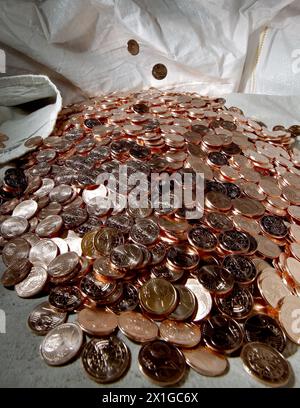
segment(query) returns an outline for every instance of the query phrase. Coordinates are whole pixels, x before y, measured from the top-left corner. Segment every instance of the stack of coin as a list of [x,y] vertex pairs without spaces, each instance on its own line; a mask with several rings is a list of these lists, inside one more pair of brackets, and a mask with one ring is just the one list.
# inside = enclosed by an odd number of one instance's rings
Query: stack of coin
[[[299,124],[286,129],[278,125],[271,130],[263,123],[247,116],[237,107],[226,108],[224,99],[152,90],[101,96],[62,109],[52,135],[43,140],[31,139],[25,142],[30,151],[19,163],[18,169],[7,170],[0,192],[0,230],[3,261],[7,268],[0,279],[5,287],[14,287],[18,296],[26,298],[48,294],[48,300],[34,309],[28,318],[28,325],[34,333],[45,336],[40,349],[41,357],[50,365],[64,365],[81,353],[84,368],[89,377],[100,383],[115,381],[125,374],[130,364],[130,350],[118,335],[118,329],[128,338],[141,344],[138,361],[142,373],[150,380],[162,385],[176,384],[184,378],[187,365],[201,375],[211,376],[222,375],[227,371],[231,354],[240,354],[246,371],[266,385],[280,386],[288,383],[292,370],[282,354],[288,340],[300,345],[297,315],[300,305],[300,153],[291,146],[293,138],[299,134]],[[144,175],[141,191],[147,205],[137,207],[129,202],[125,184],[138,173]],[[159,185],[154,206],[149,187],[154,180]],[[168,199],[159,193],[168,185],[166,175],[172,177]],[[204,200],[195,194],[204,177]],[[77,313],[77,323],[65,323],[70,313]],[[114,186],[100,178],[106,173],[116,182]],[[83,347],[83,331],[93,338]],[[128,189],[134,191],[139,182],[133,182]],[[127,170],[119,173],[121,163],[127,165]],[[189,176],[189,184],[182,183]]]

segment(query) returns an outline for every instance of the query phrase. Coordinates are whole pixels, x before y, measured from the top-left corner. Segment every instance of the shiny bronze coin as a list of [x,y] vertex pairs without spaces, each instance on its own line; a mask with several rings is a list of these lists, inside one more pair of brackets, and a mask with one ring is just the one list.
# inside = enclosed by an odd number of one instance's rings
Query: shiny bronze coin
[[251,259],[245,256],[241,255],[230,255],[225,257],[223,261],[223,265],[230,273],[235,281],[240,284],[248,284],[252,283],[255,279],[257,275],[256,267],[255,266]]
[[199,346],[193,349],[182,349],[182,352],[185,358],[188,365],[198,373],[202,375],[210,377],[214,377],[219,376],[225,373],[228,368],[228,361],[226,357],[210,350],[202,346]]
[[215,235],[208,229],[201,226],[199,226],[192,228],[188,233],[188,240],[190,244],[199,250],[207,252],[208,251],[212,251],[216,248],[218,241]]
[[110,336],[109,338],[93,339],[85,345],[82,355],[82,361],[84,369],[90,378],[99,383],[108,383],[116,381],[123,375],[128,368],[130,363],[130,351],[122,340],[115,336]]
[[198,322],[205,318],[211,311],[213,303],[212,298],[210,293],[204,286],[200,284],[198,280],[194,278],[189,278],[186,283],[186,287],[192,292],[196,299],[196,307],[194,315],[191,319],[195,322]]
[[277,271],[267,268],[260,274],[257,281],[257,285],[260,293],[265,302],[273,308],[277,309],[280,303],[286,296],[290,295],[290,292],[283,282],[279,275],[275,272]]
[[116,314],[119,314],[123,312],[132,311],[136,309],[139,303],[138,292],[137,288],[132,283],[128,282],[123,284],[122,295],[120,299],[108,308]]
[[95,236],[94,241],[95,247],[99,253],[100,255],[105,256],[109,255],[114,248],[124,243],[124,237],[122,233],[116,229],[112,228],[104,227],[105,228],[101,228]]
[[28,298],[32,297],[36,295],[42,291],[47,281],[48,276],[46,269],[40,266],[33,266],[30,271],[26,278],[17,284],[15,286],[15,290],[18,296],[24,298]]
[[115,281],[107,281],[105,282],[97,280],[93,275],[89,273],[83,277],[80,283],[80,289],[83,294],[92,300],[96,302],[102,302],[116,290],[117,285]]
[[72,312],[80,307],[82,303],[82,297],[79,289],[74,286],[58,286],[51,289],[49,296],[49,304],[53,307],[59,311],[64,312]]
[[232,216],[232,218],[234,225],[236,229],[244,231],[256,236],[257,235],[261,232],[261,229],[259,223],[254,219],[249,218],[242,215],[237,214]]
[[1,278],[1,282],[3,286],[10,287],[15,285],[24,280],[29,273],[31,269],[31,263],[26,259],[20,259],[10,264],[10,265],[3,273]]
[[132,241],[138,244],[146,245],[150,245],[154,243],[157,239],[159,235],[159,228],[157,224],[153,221],[148,219],[139,219],[141,220],[136,220],[136,222],[132,227],[129,234]]
[[35,334],[40,335],[44,335],[48,333],[52,329],[61,324],[65,322],[67,317],[67,312],[60,312],[52,307],[48,302],[43,302],[35,307],[28,317],[28,326]]
[[229,211],[232,205],[231,200],[228,196],[222,193],[213,191],[211,191],[206,194],[205,199],[205,204],[208,208],[221,211]]
[[198,265],[199,261],[199,256],[196,250],[192,247],[188,245],[184,244],[180,244],[170,247],[167,251],[166,258],[169,264],[175,268],[181,268],[185,270],[189,270],[194,268]]
[[243,342],[244,333],[240,325],[233,319],[229,317],[221,315],[216,315],[204,321],[202,327],[202,333],[203,339],[206,345],[211,349],[215,351],[227,354],[227,353],[231,353],[239,349]]
[[155,278],[148,281],[140,288],[139,295],[139,299],[141,305],[145,311],[151,314],[160,316],[170,314],[175,308],[177,304],[177,294],[176,290],[173,285],[164,279],[159,278]]
[[101,257],[95,260],[93,264],[93,273],[96,278],[100,280],[105,278],[110,279],[121,279],[125,276],[125,272],[117,269],[112,266],[110,262],[109,258]]
[[229,317],[236,319],[243,319],[249,316],[252,310],[253,304],[253,299],[251,294],[249,290],[245,288],[235,285],[230,293],[225,297],[216,297],[216,305],[221,313]]
[[162,339],[177,346],[189,348],[195,347],[199,343],[201,339],[201,332],[199,326],[193,323],[180,322],[176,321],[168,320],[163,320],[161,323],[159,328],[160,336]]
[[68,276],[72,274],[79,262],[79,256],[74,252],[68,252],[64,254],[62,254],[57,257],[48,265],[47,269],[48,275],[51,277],[49,278],[54,280],[54,279],[58,278],[60,279],[64,278],[68,278]]
[[275,319],[265,314],[256,314],[248,318],[245,323],[245,339],[249,342],[259,342],[264,343],[276,349],[281,353],[285,349],[286,343],[286,338],[280,326]]
[[178,321],[182,321],[186,320],[191,317],[194,313],[196,308],[196,299],[194,294],[186,287],[182,285],[175,285],[175,288],[177,292],[178,301],[177,305],[175,309],[168,317],[169,319]]
[[62,218],[58,215],[51,215],[40,221],[35,230],[36,234],[40,237],[50,237],[54,236],[58,233],[61,228],[63,224],[63,222]]
[[250,246],[250,242],[248,236],[244,233],[239,231],[233,230],[229,230],[231,231],[226,231],[222,233],[219,235],[219,239],[220,247],[224,250],[228,252],[237,253],[244,253],[248,251]]
[[143,260],[143,253],[140,247],[134,244],[123,244],[125,245],[120,245],[116,247],[111,251],[110,256],[110,260],[114,267],[123,270],[123,269],[128,270],[132,270],[136,268]]
[[235,212],[235,213],[243,215],[251,218],[252,217],[259,217],[263,215],[265,211],[264,207],[259,201],[248,198],[237,198],[233,200],[233,208]]
[[121,312],[118,318],[118,325],[123,334],[132,340],[139,343],[144,343],[155,340],[158,336],[159,330],[157,324],[142,314],[137,312],[131,311],[125,311]]
[[263,216],[260,220],[260,224],[263,231],[264,231],[268,234],[276,238],[283,238],[287,235],[288,231],[288,229],[284,223],[283,219],[280,217],[273,215],[265,215],[267,216]]
[[266,237],[262,236],[256,236],[256,238],[258,245],[257,249],[258,253],[266,257],[267,258],[273,259],[278,258],[281,252],[280,247],[273,242],[273,241]]
[[118,324],[117,316],[113,313],[100,308],[94,309],[84,308],[78,313],[77,317],[77,321],[82,330],[87,333],[93,336],[106,336],[112,334],[115,330]]
[[8,217],[8,218],[2,222],[0,230],[2,236],[6,239],[16,238],[24,233],[25,233],[28,228],[28,222],[26,218],[17,216]]
[[289,364],[281,354],[274,348],[266,344],[258,342],[254,342],[250,343],[247,343],[243,348],[241,352],[241,357],[245,370],[252,376],[259,381],[262,382],[266,385],[273,387],[280,387],[287,384],[291,375],[291,370]]
[[167,69],[165,65],[160,63],[155,65],[154,65],[152,70],[152,74],[155,79],[160,80],[164,79],[167,75]]
[[142,345],[138,357],[140,368],[143,374],[153,382],[157,384],[166,386],[178,383],[183,377],[185,373],[185,360],[181,352],[173,345],[161,340],[156,340]]
[[[95,243],[95,237],[99,231],[94,229],[92,231],[85,233],[80,243],[81,250],[83,255],[89,258],[95,258],[99,256],[99,252],[96,250]],[[74,241],[76,242],[77,240],[74,235]]]
[[219,295],[224,295],[230,292],[233,288],[234,282],[234,278],[230,272],[226,268],[217,265],[211,264],[213,265],[205,265],[193,272],[194,276],[196,276],[201,284],[212,294]]
[[293,342],[299,345],[300,343],[300,336],[299,319],[300,301],[299,297],[291,295],[286,295],[282,300],[280,305],[279,314],[279,321],[281,326],[285,332],[288,338]]
[[23,238],[15,238],[6,243],[3,248],[2,253],[2,259],[5,265],[8,266],[17,260],[24,259],[28,257],[31,246],[28,241]]
[[83,334],[81,328],[77,324],[73,323],[64,323],[52,329],[47,333],[40,346],[40,352],[41,356],[48,365],[55,366],[63,365],[67,363],[73,359],[79,352],[81,348],[83,341]]
[[233,223],[231,219],[227,216],[224,214],[215,212],[211,212],[206,215],[206,223],[207,223],[209,227],[218,232],[229,230],[233,229]]

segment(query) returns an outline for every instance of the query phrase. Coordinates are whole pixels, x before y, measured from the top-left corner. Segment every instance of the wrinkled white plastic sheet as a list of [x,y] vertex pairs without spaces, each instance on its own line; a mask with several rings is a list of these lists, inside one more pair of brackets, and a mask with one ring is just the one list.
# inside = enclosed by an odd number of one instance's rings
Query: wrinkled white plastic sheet
[[[249,92],[257,43],[257,36],[266,27],[279,19],[284,27],[292,22],[291,28],[279,38],[280,52],[276,57],[276,43],[279,34],[270,38],[271,44],[263,48],[264,55],[260,61],[261,75],[256,71],[256,93],[265,88],[263,83],[274,84],[282,83],[282,89],[274,88],[276,94],[300,93],[300,85],[294,86],[295,75],[287,69],[280,73],[283,65],[288,63],[283,52],[285,46],[289,49],[300,48],[300,30],[295,27],[299,0],[23,0],[0,0],[0,47],[7,52],[7,72],[11,74],[35,73],[48,75],[62,91],[65,103],[103,93],[147,88],[151,86],[163,88],[171,87],[183,91],[195,91],[202,94],[219,95],[238,91],[240,86]],[[157,63],[164,63],[169,71],[167,77],[159,81],[152,76],[152,67]],[[135,39],[140,45],[140,53],[133,57],[127,50],[128,39]],[[264,63],[272,49],[272,60]],[[248,54],[248,65],[244,66]],[[272,86],[268,85],[267,90],[272,90]]]

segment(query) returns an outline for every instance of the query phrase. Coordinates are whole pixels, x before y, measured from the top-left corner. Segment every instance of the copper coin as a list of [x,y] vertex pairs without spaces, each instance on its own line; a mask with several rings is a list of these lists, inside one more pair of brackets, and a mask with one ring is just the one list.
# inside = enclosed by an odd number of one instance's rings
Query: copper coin
[[159,278],[151,279],[147,282],[140,288],[139,295],[140,304],[148,313],[160,316],[161,315],[166,315],[170,313],[175,309],[177,301],[177,293],[173,285],[167,281],[163,279]]
[[194,294],[186,287],[182,285],[176,285],[175,288],[177,292],[178,299],[178,303],[175,309],[168,317],[170,319],[178,321],[182,321],[186,320],[191,317],[194,313],[196,308],[196,299]]
[[115,268],[111,265],[109,258],[102,257],[98,258],[97,258],[93,264],[93,270],[95,278],[99,277],[104,278],[104,277],[112,279],[120,279],[124,277],[125,273],[125,272]]
[[17,216],[12,216],[3,221],[1,225],[0,231],[2,236],[7,239],[14,238],[24,234],[28,227],[28,222],[26,218]]
[[205,205],[209,208],[222,211],[229,211],[232,205],[231,199],[226,195],[220,192],[212,191],[210,191],[206,194],[205,199]]
[[160,63],[155,65],[154,65],[152,69],[152,74],[155,79],[160,80],[164,79],[167,75],[167,69],[165,65]]
[[262,255],[268,258],[273,259],[278,258],[281,252],[280,247],[268,238],[263,236],[257,236],[256,239],[258,244],[257,251]]
[[164,340],[178,346],[189,348],[194,347],[200,342],[201,338],[201,332],[199,326],[193,323],[180,322],[176,321],[169,320],[165,320],[161,322],[159,329],[160,337]]
[[151,263],[153,265],[155,265],[161,262],[164,258],[166,254],[166,250],[167,248],[165,244],[161,242],[157,242],[154,246],[151,247],[151,256],[152,254]]
[[210,293],[204,286],[200,284],[198,280],[193,278],[189,278],[186,283],[186,287],[192,292],[196,299],[196,308],[194,316],[192,318],[193,321],[196,322],[200,321],[206,317],[211,311],[213,303],[212,298]]
[[139,352],[138,359],[141,371],[151,381],[160,385],[172,385],[178,383],[183,377],[185,373],[185,360],[181,352],[173,345],[161,340],[157,340],[144,344]]
[[224,214],[215,212],[211,212],[207,214],[206,219],[206,223],[207,223],[209,227],[218,232],[229,230],[233,229],[233,223],[231,219],[227,216]]
[[139,52],[139,45],[137,41],[133,39],[131,39],[127,42],[127,46],[128,52],[132,55],[137,55]]
[[40,219],[44,219],[49,216],[52,215],[58,215],[61,211],[62,207],[61,204],[54,202],[50,202],[47,206],[41,209],[38,214],[38,218]]
[[124,243],[124,237],[122,233],[120,233],[117,229],[105,227],[100,229],[98,233],[95,235],[95,239],[94,240],[95,246],[100,255],[104,256],[109,255],[112,250],[116,247]]
[[3,248],[2,253],[2,259],[5,265],[8,266],[15,261],[20,259],[24,259],[28,257],[31,246],[28,241],[23,238],[15,238],[6,243]]
[[297,285],[299,285],[300,283],[300,261],[292,257],[287,257],[285,261],[285,269],[288,274],[293,280],[296,284]]
[[237,214],[232,216],[232,218],[235,228],[249,233],[253,235],[258,235],[261,231],[259,224],[256,220],[246,217],[242,215]]
[[268,234],[275,237],[276,238],[283,238],[287,235],[288,231],[287,227],[284,223],[282,218],[274,215],[267,215],[263,217],[262,217],[260,221],[260,223],[262,230],[266,232]]
[[157,224],[153,221],[148,219],[139,219],[141,220],[136,220],[136,221],[135,225],[133,225],[130,231],[130,238],[135,242],[139,244],[146,245],[150,245],[154,243],[157,239],[159,235],[159,228]]
[[35,148],[41,145],[43,141],[43,138],[40,136],[36,136],[28,139],[24,142],[24,146],[28,148]]
[[18,296],[24,298],[28,298],[34,296],[42,291],[46,283],[47,279],[47,270],[40,266],[33,266],[30,271],[26,278],[19,283],[15,285],[15,290]]
[[291,294],[287,288],[284,284],[279,275],[273,272],[269,272],[269,269],[265,269],[259,276],[257,283],[260,294],[267,304],[276,309],[283,298]]
[[13,216],[22,217],[28,219],[29,219],[34,216],[37,210],[38,206],[35,200],[25,200],[18,204],[14,209],[12,214]]
[[50,263],[47,268],[48,276],[49,274],[50,278],[63,278],[71,274],[79,263],[79,256],[74,252],[69,252],[65,253],[58,256],[52,261]]
[[43,302],[35,307],[28,317],[28,326],[35,334],[40,335],[44,335],[52,329],[57,326],[65,322],[67,317],[67,313],[58,311],[51,306],[48,302]]
[[264,207],[259,201],[248,198],[237,198],[233,200],[233,207],[235,212],[242,215],[249,217],[258,217],[263,215],[265,211]]
[[280,326],[276,320],[269,316],[265,314],[255,314],[247,319],[245,323],[245,339],[249,342],[259,342],[264,343],[276,349],[281,353],[285,349],[286,343],[286,338]]
[[216,265],[205,265],[195,271],[194,274],[198,279],[199,281],[211,294],[222,295],[229,293],[232,289],[234,284],[234,278],[230,272],[226,268]]
[[201,375],[212,377],[219,376],[225,373],[228,368],[228,361],[226,357],[222,355],[216,353],[202,346],[199,346],[193,349],[182,349],[182,353],[183,353],[187,363],[194,370]]
[[113,228],[120,231],[124,234],[129,232],[134,223],[134,219],[131,217],[125,214],[120,214],[109,217],[109,218],[106,223],[106,227]]
[[242,348],[241,356],[245,370],[253,377],[267,385],[273,387],[279,387],[287,384],[291,375],[291,370],[289,364],[281,354],[274,348],[266,344],[258,342],[251,342],[253,343],[248,343]]
[[226,231],[220,234],[219,236],[219,240],[221,248],[226,251],[236,253],[240,253],[247,252],[250,246],[250,242],[248,236],[244,233],[239,231],[233,230],[229,230],[231,231]]
[[77,317],[77,321],[82,330],[93,336],[106,336],[112,334],[118,325],[118,321],[117,316],[113,313],[100,308],[94,309],[84,308],[78,313]]
[[279,321],[281,326],[284,330],[288,338],[293,342],[299,345],[300,343],[300,324],[299,326],[300,302],[299,297],[291,295],[286,295],[282,300],[279,311]]
[[43,237],[50,237],[56,235],[61,228],[63,224],[63,221],[61,217],[57,215],[51,215],[40,221],[35,231],[38,236]]
[[93,339],[85,345],[82,355],[82,361],[84,369],[90,378],[99,383],[109,383],[118,380],[125,372],[128,368],[130,363],[130,351],[122,340],[115,336],[110,336],[109,338],[97,339]]
[[221,315],[216,315],[204,321],[202,327],[202,333],[205,344],[210,348],[215,351],[223,353],[231,353],[235,351],[241,347],[243,340],[244,334],[242,329],[238,323],[233,319],[229,317]]
[[255,266],[251,260],[251,259],[245,256],[241,255],[230,255],[226,256],[223,262],[223,266],[228,270],[233,277],[235,281],[241,284],[250,284],[255,280],[257,273]]
[[121,269],[134,269],[142,262],[143,258],[143,253],[141,249],[137,245],[131,244],[123,244],[125,245],[120,245],[116,247],[111,251],[110,256],[110,260],[114,267]]
[[31,263],[26,259],[20,259],[10,264],[10,265],[3,273],[1,279],[1,283],[5,286],[10,287],[15,285],[24,280],[29,273],[31,269]]
[[40,347],[40,352],[42,357],[46,363],[52,366],[57,366],[65,364],[72,360],[76,356],[80,350],[83,342],[83,334],[81,328],[77,324],[73,323],[64,323],[50,330],[43,340]]
[[155,322],[149,319],[145,316],[140,313],[132,311],[124,311],[126,312],[121,312],[118,318],[118,325],[123,334],[125,334],[127,337],[136,342],[143,343],[155,340],[158,336],[158,327]]
[[192,228],[188,233],[188,239],[189,243],[198,249],[204,251],[211,251],[215,249],[217,245],[217,239],[215,235],[208,229],[201,226],[199,226]]
[[58,286],[51,289],[49,296],[49,301],[50,305],[59,311],[64,312],[71,312],[78,309],[82,302],[82,297],[78,288],[74,286]]
[[51,240],[44,239],[39,241],[34,245],[32,247],[30,250],[29,255],[29,261],[34,265],[38,265],[46,267],[50,264],[51,261],[55,259],[57,255],[58,249],[57,245]]
[[170,264],[176,268],[182,268],[186,270],[189,270],[194,268],[198,265],[199,261],[199,256],[196,250],[192,247],[188,245],[184,244],[178,244],[180,245],[175,245],[169,248],[167,252],[167,260]]
[[139,303],[138,292],[137,288],[132,283],[128,282],[123,284],[122,296],[121,296],[120,300],[109,307],[113,312],[117,314],[128,311],[132,311],[135,310]]
[[162,278],[170,282],[175,282],[181,278],[183,276],[184,270],[173,270],[169,267],[167,263],[162,263],[151,268],[151,277],[156,278]]
[[83,294],[87,296],[91,299],[96,302],[100,302],[104,300],[116,290],[116,285],[115,281],[109,282],[104,282],[97,280],[92,274],[88,274],[82,278],[80,285],[80,288]]
[[216,304],[220,312],[226,315],[235,319],[243,319],[249,316],[252,310],[253,304],[253,299],[251,294],[249,290],[235,285],[230,293],[225,297],[216,297]]

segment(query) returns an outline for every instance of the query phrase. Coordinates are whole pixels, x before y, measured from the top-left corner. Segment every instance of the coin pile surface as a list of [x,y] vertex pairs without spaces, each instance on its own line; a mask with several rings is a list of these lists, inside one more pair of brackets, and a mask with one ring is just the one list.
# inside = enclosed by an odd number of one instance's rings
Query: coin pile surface
[[[271,130],[263,123],[247,117],[236,107],[226,108],[224,99],[203,97],[193,94],[164,93],[151,88],[148,92],[102,96],[62,109],[52,136],[25,141],[31,150],[18,164],[18,168],[7,170],[0,191],[0,224],[2,258],[6,268],[0,280],[5,287],[14,288],[18,296],[25,298],[47,294],[49,299],[36,307],[28,318],[28,326],[35,334],[43,336],[39,354],[47,364],[57,366],[70,362],[80,354],[84,369],[90,378],[100,383],[116,381],[127,372],[131,362],[130,349],[118,335],[118,331],[141,346],[136,364],[149,380],[160,385],[175,385],[184,378],[188,367],[205,376],[217,376],[227,373],[231,354],[240,355],[246,372],[270,387],[288,385],[292,369],[283,354],[289,341],[300,345],[300,199],[300,154],[292,148],[293,137],[300,132],[297,124],[288,129],[278,125]],[[152,209],[148,186],[152,173],[176,173],[182,178],[188,174],[195,181],[188,188],[195,194],[196,173],[204,174],[204,200],[180,200],[172,184],[170,206],[162,201]],[[127,178],[139,172],[146,176],[145,191],[149,205],[141,208],[123,204],[127,201],[118,174],[120,164],[127,165]],[[117,182],[113,192],[98,178],[106,172],[115,177]],[[68,315],[76,313],[76,323],[67,322]],[[112,193],[117,194],[119,205],[112,205]]]

